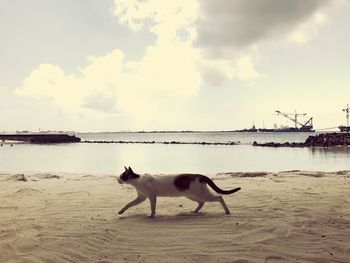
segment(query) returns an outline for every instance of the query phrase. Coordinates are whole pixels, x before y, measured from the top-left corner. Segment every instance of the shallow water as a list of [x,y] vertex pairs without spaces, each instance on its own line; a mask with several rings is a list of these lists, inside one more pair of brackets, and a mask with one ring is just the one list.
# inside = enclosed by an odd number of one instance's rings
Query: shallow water
[[210,174],[215,174],[221,172],[258,171],[308,170],[315,171],[334,171],[350,169],[350,148],[335,148],[331,149],[315,148],[266,148],[254,147],[250,145],[253,141],[264,142],[272,141],[279,142],[289,141],[294,142],[302,142],[311,134],[282,133],[251,134],[243,133],[103,133],[99,134],[77,134],[84,140],[103,140],[150,141],[221,142],[239,141],[243,144],[230,146],[220,145],[142,144],[97,144],[83,143],[48,145],[14,144],[12,148],[8,143],[0,148],[0,172],[71,172],[86,173],[119,174],[123,169],[124,165],[133,167],[136,172],[145,173],[165,173],[194,172]]
[[76,135],[84,140],[91,141],[97,140],[110,141],[150,141],[169,142],[173,141],[182,142],[199,142],[220,143],[239,142],[242,144],[251,144],[255,141],[262,143],[265,142],[303,142],[309,137],[307,136],[318,134],[316,133],[292,133],[288,132],[282,133],[274,133],[268,132],[264,133],[238,132],[186,132],[188,133],[174,132],[137,133],[123,132],[118,132],[114,133],[81,133]]

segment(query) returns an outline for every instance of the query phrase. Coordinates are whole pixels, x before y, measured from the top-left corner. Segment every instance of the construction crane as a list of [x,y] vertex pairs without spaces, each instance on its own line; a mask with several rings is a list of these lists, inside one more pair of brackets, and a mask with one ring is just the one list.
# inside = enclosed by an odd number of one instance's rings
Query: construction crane
[[349,105],[348,103],[347,106],[344,110],[343,108],[342,111],[346,112],[347,124],[347,126],[339,126],[340,131],[343,132],[350,132],[349,119],[349,114],[350,110]]
[[[308,114],[304,113],[297,113],[296,110],[294,114],[290,114],[282,112],[278,110],[276,110],[277,115],[281,115],[290,120],[294,123],[295,127],[295,129],[299,129],[298,126],[299,125],[301,126],[300,129],[305,130],[312,130],[313,128],[313,117],[312,117],[307,121],[304,123],[298,121],[298,117],[301,116],[305,116]],[[292,116],[294,117],[289,117]]]
[[349,113],[350,107],[349,109],[349,104],[346,105],[348,106],[344,109],[343,110],[345,113],[346,111],[347,125],[348,127],[349,125]]

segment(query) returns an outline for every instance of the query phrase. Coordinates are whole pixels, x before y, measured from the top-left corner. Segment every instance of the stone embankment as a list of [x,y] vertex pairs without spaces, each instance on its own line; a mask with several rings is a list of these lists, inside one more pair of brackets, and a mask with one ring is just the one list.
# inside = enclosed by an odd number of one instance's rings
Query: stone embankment
[[197,145],[236,145],[241,143],[239,142],[191,142],[171,141],[105,141],[99,140],[101,141],[92,141],[86,140],[88,141],[82,141],[82,143],[104,143],[111,144],[109,143],[118,144],[174,144],[178,144]]
[[40,143],[44,144],[57,143],[71,143],[80,142],[81,140],[80,138],[74,135],[62,134],[46,134],[48,135],[35,136],[31,138],[30,142],[33,143]]
[[253,146],[269,147],[325,147],[346,146],[350,146],[350,133],[324,133],[326,134],[321,134],[313,136],[309,136],[304,143],[294,143],[296,142],[290,143],[291,142],[279,143],[272,142],[264,143],[258,143],[254,140]]
[[41,144],[65,143],[72,143],[79,142],[82,140],[74,135],[65,134],[61,133],[57,134],[47,134],[37,133],[29,134],[31,133],[27,133],[25,134],[0,134],[0,140],[3,141],[17,141],[30,143]]

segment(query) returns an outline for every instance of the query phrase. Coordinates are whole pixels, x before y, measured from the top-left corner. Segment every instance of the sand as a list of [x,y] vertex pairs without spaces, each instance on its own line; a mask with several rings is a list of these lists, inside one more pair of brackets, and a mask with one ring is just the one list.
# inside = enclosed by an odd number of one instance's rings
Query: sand
[[136,195],[132,187],[118,185],[113,175],[83,174],[42,174],[28,173],[20,175],[6,173],[0,174],[0,262],[177,262],[350,262],[350,170],[331,173],[318,172],[290,171],[277,173],[231,173],[219,174],[213,177],[218,185],[227,189],[241,186],[243,190],[224,198],[231,211],[231,215],[225,215],[220,203],[206,203],[199,214],[190,213],[198,204],[184,198],[158,198],[156,218],[147,218],[150,209],[148,201],[130,209],[121,217],[115,213]]

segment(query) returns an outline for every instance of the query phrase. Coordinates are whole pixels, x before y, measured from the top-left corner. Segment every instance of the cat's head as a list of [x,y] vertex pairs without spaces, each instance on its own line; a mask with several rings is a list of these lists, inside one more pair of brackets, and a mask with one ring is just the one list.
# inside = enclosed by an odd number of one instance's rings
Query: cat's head
[[131,181],[137,179],[141,176],[137,174],[130,168],[132,167],[126,168],[124,165],[125,170],[119,177],[118,179],[117,179],[120,184],[129,183],[133,182]]

